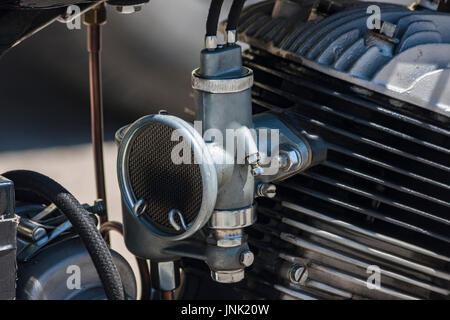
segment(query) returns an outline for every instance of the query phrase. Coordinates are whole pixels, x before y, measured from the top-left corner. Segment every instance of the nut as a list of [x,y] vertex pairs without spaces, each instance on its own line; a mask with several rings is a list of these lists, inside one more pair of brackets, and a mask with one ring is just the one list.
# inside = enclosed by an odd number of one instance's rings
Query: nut
[[240,269],[236,270],[232,270],[216,271],[211,271],[211,276],[214,281],[222,283],[235,283],[240,281],[244,279],[245,273],[244,269]]
[[102,25],[106,23],[106,7],[104,3],[101,3],[85,13],[84,12],[83,19],[83,23],[86,25]]
[[234,247],[239,246],[243,244],[243,240],[242,237],[229,237],[227,238],[221,239],[217,239],[216,245],[219,247],[226,248]]
[[292,168],[296,169],[302,165],[302,159],[300,153],[295,149],[289,146],[285,146],[284,148],[283,145],[281,149],[280,149],[278,158],[279,160],[279,165],[280,169],[284,171],[288,171],[292,169]]

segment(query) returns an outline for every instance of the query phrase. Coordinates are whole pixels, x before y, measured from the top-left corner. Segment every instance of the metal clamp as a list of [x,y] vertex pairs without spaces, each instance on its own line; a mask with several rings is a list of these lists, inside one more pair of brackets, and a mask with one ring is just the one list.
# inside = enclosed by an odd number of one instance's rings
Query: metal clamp
[[144,199],[140,199],[134,204],[133,208],[133,212],[136,216],[140,216],[141,215],[145,212],[147,208],[147,204]]
[[192,88],[198,90],[211,93],[235,93],[243,91],[249,89],[253,86],[253,72],[249,69],[247,69],[247,73],[243,76],[238,78],[220,79],[213,79],[203,78],[198,75],[198,68],[192,72],[191,80],[192,84]]

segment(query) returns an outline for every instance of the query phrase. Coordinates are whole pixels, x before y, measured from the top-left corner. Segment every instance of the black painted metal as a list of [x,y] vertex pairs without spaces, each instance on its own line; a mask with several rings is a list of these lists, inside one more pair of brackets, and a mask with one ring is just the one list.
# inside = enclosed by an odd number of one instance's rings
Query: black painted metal
[[15,298],[16,276],[16,272],[17,268],[16,263],[16,252],[17,250],[16,237],[18,221],[14,213],[15,206],[14,195],[14,187],[12,181],[0,176],[0,267],[0,281],[1,285],[0,296],[0,300],[11,300]]

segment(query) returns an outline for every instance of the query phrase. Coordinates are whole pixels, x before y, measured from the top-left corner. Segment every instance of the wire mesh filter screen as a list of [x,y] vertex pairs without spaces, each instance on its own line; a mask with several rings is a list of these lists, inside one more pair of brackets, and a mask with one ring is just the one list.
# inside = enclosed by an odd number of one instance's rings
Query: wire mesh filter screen
[[194,221],[201,207],[203,186],[201,173],[199,165],[194,163],[194,155],[191,148],[190,153],[191,164],[174,164],[171,158],[172,149],[182,141],[183,137],[178,141],[170,141],[174,128],[160,123],[152,123],[136,133],[136,137],[132,140],[128,160],[128,171],[131,188],[137,200],[144,199],[147,203],[145,217],[156,227],[162,231],[174,234],[178,233],[169,223],[168,214],[172,208],[180,210],[187,224]]

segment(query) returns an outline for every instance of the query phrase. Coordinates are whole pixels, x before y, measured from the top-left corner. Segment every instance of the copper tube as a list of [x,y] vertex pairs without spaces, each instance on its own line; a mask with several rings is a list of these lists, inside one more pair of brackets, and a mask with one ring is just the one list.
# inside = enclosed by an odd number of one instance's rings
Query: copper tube
[[[138,266],[139,272],[141,279],[141,295],[140,300],[151,300],[151,280],[149,268],[146,260],[136,257],[136,261]],[[103,236],[105,238],[110,231],[115,231],[123,236],[123,226],[120,222],[114,221],[108,221],[100,226],[100,232]]]
[[121,223],[116,221],[109,221],[101,225],[99,230],[102,235],[111,231],[115,231],[122,235],[123,237],[123,227]]
[[174,300],[174,291],[172,290],[168,290],[170,291],[161,291],[161,299],[164,300]]
[[[101,61],[100,57],[101,47],[101,25],[106,22],[106,12],[105,3],[100,4],[84,14],[84,22],[87,26],[87,49],[89,56],[89,70],[90,92],[91,120],[91,132],[94,158],[97,198],[102,199],[105,203],[105,209],[107,204],[104,168],[103,147],[104,134],[103,117],[102,86],[101,77]],[[100,216],[100,224],[108,221],[107,211],[105,210],[104,214]]]

